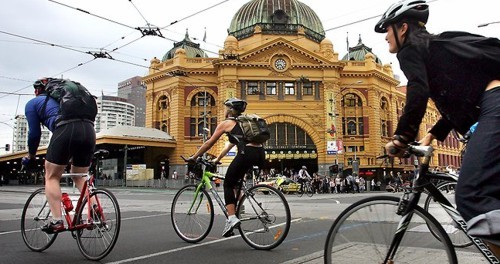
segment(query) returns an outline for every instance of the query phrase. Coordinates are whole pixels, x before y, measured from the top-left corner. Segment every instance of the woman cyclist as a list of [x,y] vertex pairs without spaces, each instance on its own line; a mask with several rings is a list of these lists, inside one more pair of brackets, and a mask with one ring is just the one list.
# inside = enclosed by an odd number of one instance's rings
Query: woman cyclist
[[213,134],[198,150],[189,160],[193,161],[210,149],[224,133],[228,136],[229,142],[213,162],[217,163],[236,145],[238,149],[237,155],[228,167],[223,185],[224,189],[224,195],[228,217],[222,236],[226,237],[233,235],[233,229],[239,227],[240,221],[235,215],[235,208],[237,200],[235,191],[248,170],[254,166],[262,167],[265,159],[265,153],[262,144],[242,141],[243,132],[236,119],[240,115],[245,111],[247,105],[246,101],[236,98],[231,98],[224,101],[225,109],[225,120],[218,124]]
[[419,143],[429,146],[434,139],[443,141],[452,128],[464,135],[473,124],[479,121],[479,125],[468,144],[466,153],[463,160],[456,191],[457,208],[468,223],[469,234],[483,238],[488,241],[496,255],[500,256],[500,180],[500,40],[493,38],[488,38],[464,32],[447,32],[437,35],[429,34],[425,27],[429,14],[429,8],[425,0],[403,0],[390,6],[375,27],[377,33],[385,33],[390,53],[396,53],[401,68],[408,80],[406,103],[403,114],[400,118],[392,140],[386,146],[387,151],[395,156],[401,156],[407,144],[416,138],[421,121],[425,113],[428,99],[432,99],[440,112],[442,117]]

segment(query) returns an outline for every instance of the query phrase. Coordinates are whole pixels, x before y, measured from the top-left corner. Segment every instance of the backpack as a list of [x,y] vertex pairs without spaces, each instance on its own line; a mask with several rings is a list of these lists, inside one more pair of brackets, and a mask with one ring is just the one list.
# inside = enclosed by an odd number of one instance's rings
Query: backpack
[[471,60],[482,61],[486,65],[485,70],[491,70],[498,78],[498,67],[500,67],[500,40],[496,38],[482,36],[466,32],[454,31],[448,31],[440,34],[433,41],[440,44],[443,49],[447,50],[458,57],[464,60]]
[[261,144],[266,142],[270,137],[270,131],[267,122],[263,119],[257,115],[253,114],[242,114],[235,119],[240,126],[243,133],[243,138],[242,136],[243,141],[248,142]]
[[51,79],[46,85],[45,92],[46,90],[47,96],[45,102],[42,108],[42,113],[44,113],[47,102],[50,97],[60,103],[59,117],[56,122],[57,125],[62,121],[67,121],[75,119],[86,120],[94,122],[97,114],[97,108],[96,97],[91,94],[84,86],[77,82],[61,79]]

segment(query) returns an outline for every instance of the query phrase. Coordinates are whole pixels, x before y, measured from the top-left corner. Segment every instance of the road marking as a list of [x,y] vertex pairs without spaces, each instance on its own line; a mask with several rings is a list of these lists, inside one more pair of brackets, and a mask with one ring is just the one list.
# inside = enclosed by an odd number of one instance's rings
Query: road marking
[[[125,259],[113,262],[108,262],[105,264],[118,264],[131,262],[145,259],[159,256],[184,250],[203,246],[217,243],[222,242],[240,237],[242,235],[236,235],[228,238],[224,238],[208,242],[192,245],[179,248],[171,249],[172,250],[163,251],[145,255],[127,259]],[[291,220],[291,222],[295,222],[300,221],[303,219],[301,218],[296,218],[298,219]]]
[[[123,218],[120,220],[125,221],[130,220],[141,219],[155,217],[161,216],[170,215],[170,213],[164,213],[160,214],[151,215],[143,216],[139,216],[135,217]],[[15,233],[19,233],[22,231],[20,230],[14,230],[12,231],[0,232],[0,236],[3,235],[11,234]]]

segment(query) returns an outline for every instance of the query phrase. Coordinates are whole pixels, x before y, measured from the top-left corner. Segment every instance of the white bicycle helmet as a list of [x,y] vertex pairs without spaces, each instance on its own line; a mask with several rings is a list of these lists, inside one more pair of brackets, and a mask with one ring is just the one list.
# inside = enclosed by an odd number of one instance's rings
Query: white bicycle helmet
[[396,3],[392,4],[387,11],[383,14],[381,18],[377,23],[375,27],[375,32],[379,33],[383,33],[387,32],[387,26],[396,22],[400,21],[404,18],[424,23],[427,23],[429,14],[429,10],[428,5],[425,0],[401,0]]

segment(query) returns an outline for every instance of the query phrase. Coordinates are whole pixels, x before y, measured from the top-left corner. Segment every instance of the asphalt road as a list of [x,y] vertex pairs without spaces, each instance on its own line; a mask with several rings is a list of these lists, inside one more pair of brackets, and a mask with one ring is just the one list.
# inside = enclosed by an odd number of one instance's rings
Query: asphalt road
[[[381,193],[343,194],[323,194],[310,197],[297,197],[293,195],[286,195],[292,214],[292,225],[286,240],[278,247],[269,251],[254,250],[237,235],[226,239],[221,236],[224,220],[222,215],[218,215],[210,234],[203,242],[196,244],[186,243],[176,235],[172,227],[170,217],[170,206],[175,190],[115,188],[111,190],[118,199],[122,214],[122,224],[118,241],[113,250],[101,263],[214,263],[221,264],[250,263],[255,262],[264,263],[323,263],[322,253],[327,233],[333,221],[343,209],[352,203],[367,196]],[[41,253],[30,251],[23,242],[20,231],[20,216],[24,203],[35,187],[3,186],[0,190],[0,263],[6,264],[15,263],[88,263],[78,249],[76,242],[69,233],[61,233],[50,248]],[[66,188],[66,191],[71,193],[72,189]]]

